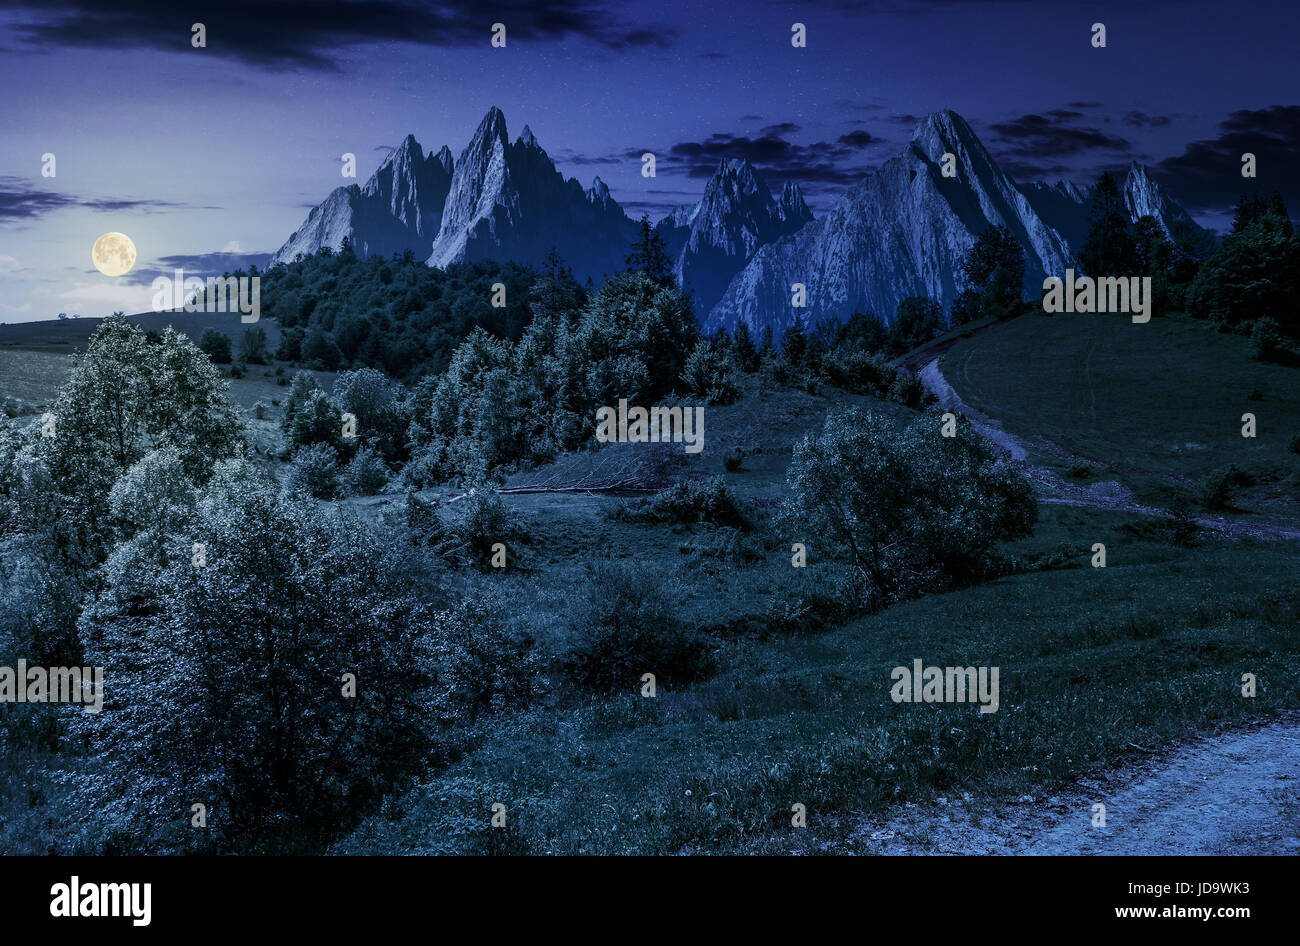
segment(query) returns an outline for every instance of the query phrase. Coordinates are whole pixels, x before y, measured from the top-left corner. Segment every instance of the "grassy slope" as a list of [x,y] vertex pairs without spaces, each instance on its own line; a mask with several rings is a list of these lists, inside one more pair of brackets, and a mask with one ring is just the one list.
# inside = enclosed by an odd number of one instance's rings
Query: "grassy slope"
[[[1118,513],[1043,505],[1037,533],[1011,550],[1026,561],[1065,546],[1075,567],[1014,575],[980,587],[924,598],[823,634],[737,634],[833,583],[835,572],[812,537],[773,534],[750,541],[761,557],[745,565],[702,554],[713,535],[707,527],[638,526],[608,519],[613,497],[548,494],[508,498],[530,520],[529,539],[512,552],[512,571],[492,576],[514,621],[554,652],[570,632],[571,596],[585,590],[585,564],[594,553],[626,559],[644,567],[649,595],[671,580],[681,585],[683,617],[716,636],[720,671],[708,681],[648,701],[632,693],[590,700],[564,698],[483,724],[465,744],[463,756],[436,770],[339,844],[339,850],[374,852],[497,850],[621,852],[840,850],[858,811],[959,790],[1004,799],[1123,758],[1131,743],[1154,744],[1300,703],[1296,588],[1300,583],[1298,544],[1211,543],[1187,550],[1137,538]],[[1161,358],[1100,339],[1088,364],[1103,409],[1085,441],[1073,446],[1067,412],[1041,409],[1061,389],[1078,398],[1081,383],[1061,383],[1071,360],[1088,361],[1085,340],[1023,318],[958,343],[950,358],[981,345],[968,359],[974,383],[944,365],[957,389],[1025,437],[1043,436],[1126,470],[1128,449],[1158,457],[1159,417],[1199,426],[1224,398],[1214,379],[1235,378],[1239,386],[1272,369],[1247,362],[1233,337],[1210,335],[1229,355],[1215,355],[1197,325],[1151,323],[1168,339]],[[839,400],[786,391],[760,393],[754,386],[739,405],[707,410],[708,449],[691,463],[695,472],[716,473],[729,446],[757,450],[728,481],[765,509],[779,498],[791,443]],[[889,669],[917,658],[933,664],[1000,665],[1002,709],[984,717],[971,705],[895,705],[888,698]],[[1230,456],[1231,443],[1197,430],[1216,458],[1191,469],[1190,478]],[[1138,358],[1176,365],[1170,386],[1131,367]],[[487,829],[492,802],[511,807],[509,831]],[[790,569],[789,541],[809,541],[808,569]],[[1174,452],[1158,470],[1176,479],[1194,453]],[[1241,699],[1238,679],[1249,670],[1261,680],[1259,698]],[[1092,542],[1108,544],[1109,568],[1085,567]],[[790,805],[808,806],[808,829],[790,828]],[[1124,403],[1145,403],[1153,418],[1122,417]],[[1107,396],[1128,383],[1133,397],[1114,406]],[[1296,394],[1270,387],[1257,407]],[[31,384],[38,388],[46,372],[33,369]],[[1198,357],[1174,358],[1184,344]],[[1268,462],[1288,462],[1269,446]],[[0,395],[9,384],[0,361]]]
[[[550,650],[570,632],[569,596],[584,589],[584,563],[593,553],[634,560],[645,570],[649,595],[671,580],[682,588],[681,613],[716,636],[720,669],[713,679],[649,700],[635,694],[547,705],[492,721],[473,736],[464,754],[341,842],[339,851],[635,852],[843,850],[861,811],[963,791],[993,803],[1060,783],[1134,753],[1131,744],[1158,744],[1300,704],[1300,682],[1292,671],[1300,654],[1300,544],[1209,541],[1189,550],[1146,538],[1148,521],[1103,510],[1042,505],[1037,533],[1009,551],[1029,563],[1063,548],[1065,568],[1016,574],[985,585],[910,602],[821,634],[735,634],[832,583],[836,574],[811,541],[808,569],[790,569],[788,535],[771,535],[753,564],[720,563],[691,550],[707,541],[708,528],[625,525],[605,519],[609,497],[514,497],[533,512],[533,541],[520,553],[531,574],[499,576],[510,612]],[[1086,444],[1130,477],[1127,450],[1165,476],[1193,478],[1233,456],[1231,439],[1210,436],[1222,378],[1236,385],[1274,378],[1273,369],[1248,362],[1235,339],[1206,333],[1198,324],[1158,325],[1161,355],[1125,347],[1102,328],[1051,349],[1053,334],[1028,318],[958,343],[1004,400],[981,406],[1020,408],[1018,434],[1062,437],[1071,424],[1049,409],[1060,389],[1077,399],[1081,385],[1112,393],[1126,384],[1152,416],[1137,420],[1124,416],[1124,401],[1101,396]],[[708,414],[712,439],[699,464],[715,473],[723,446],[758,436],[764,452],[728,478],[741,494],[762,503],[778,500],[790,445],[800,430],[817,426],[830,401],[781,391]],[[1000,666],[1002,708],[983,716],[971,705],[899,705],[889,700],[889,670],[919,657],[928,664]],[[1214,457],[1178,452],[1161,457],[1158,435],[1175,417],[1192,427]],[[1249,462],[1257,468],[1290,462],[1270,440]],[[489,807],[503,801],[511,811],[508,832],[488,830]],[[1108,568],[1088,568],[1088,552],[1096,540],[1108,545]],[[1239,695],[1242,673],[1256,673],[1261,690],[1254,700]],[[809,828],[790,828],[790,805],[807,805]],[[1176,363],[1152,379],[1130,362]],[[1072,383],[1064,364],[1087,361],[1090,374]],[[1268,398],[1295,397],[1279,374]],[[862,851],[882,847],[858,838]]]
[[[1107,570],[1082,567],[1012,576],[984,586],[920,599],[824,634],[720,639],[721,673],[693,687],[647,700],[633,693],[498,718],[478,732],[467,755],[358,830],[340,848],[349,851],[453,851],[502,843],[485,830],[491,803],[506,802],[517,829],[515,850],[665,853],[687,850],[777,850],[810,848],[843,835],[851,811],[954,790],[1008,797],[1121,758],[1131,743],[1160,743],[1212,725],[1300,705],[1300,683],[1292,670],[1300,653],[1294,589],[1300,584],[1300,547],[1241,543],[1180,550],[1129,538],[1116,514],[1047,507],[1032,549],[1102,539],[1111,551]],[[718,578],[681,557],[672,531],[645,529],[600,535],[599,542],[614,555],[633,556],[654,577],[662,564],[717,616],[765,610],[774,585],[789,587],[789,557],[783,549]],[[970,705],[898,705],[888,699],[889,670],[918,658],[937,665],[999,665],[1002,709],[984,717]],[[524,580],[516,606],[532,609],[526,620],[543,638],[565,632],[564,588],[581,577],[562,568]],[[788,829],[792,803],[804,802],[812,816],[808,832]],[[1261,680],[1256,700],[1239,697],[1240,674],[1249,671]]]
[[[994,325],[953,345],[940,360],[943,374],[967,403],[1002,421],[1008,431],[1029,441],[1032,458],[1063,467],[1073,462],[1039,442],[1039,437],[1076,456],[1102,465],[1099,476],[1119,479],[1148,501],[1166,504],[1176,489],[1194,488],[1206,475],[1232,463],[1259,476],[1261,485],[1242,494],[1242,509],[1286,515],[1279,503],[1300,493],[1300,456],[1287,450],[1290,439],[1300,432],[1300,369],[1250,361],[1247,338],[1217,333],[1205,323],[1180,316],[1156,318],[1143,326],[1113,315],[1031,315]],[[1257,417],[1257,438],[1241,437],[1241,416],[1249,411]],[[1252,390],[1263,396],[1252,401]]]

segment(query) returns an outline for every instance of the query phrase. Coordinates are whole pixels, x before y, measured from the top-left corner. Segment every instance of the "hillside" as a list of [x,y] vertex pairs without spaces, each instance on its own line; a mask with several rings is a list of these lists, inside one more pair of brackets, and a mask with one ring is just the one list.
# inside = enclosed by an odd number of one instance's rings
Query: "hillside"
[[[1300,380],[1296,367],[1252,361],[1247,338],[1218,332],[1204,322],[1176,315],[1135,326],[1124,318],[1081,314],[1051,317],[1036,313],[988,326],[958,338],[939,356],[940,371],[965,402],[999,421],[1007,432],[1022,438],[1034,461],[1085,483],[1116,480],[1144,501],[1166,506],[1181,493],[1195,500],[1210,477],[1234,464],[1256,481],[1235,493],[1231,511],[1293,521],[1300,517],[1300,456],[1290,446],[1300,431]],[[1255,414],[1258,435],[1242,437],[1242,414]]]

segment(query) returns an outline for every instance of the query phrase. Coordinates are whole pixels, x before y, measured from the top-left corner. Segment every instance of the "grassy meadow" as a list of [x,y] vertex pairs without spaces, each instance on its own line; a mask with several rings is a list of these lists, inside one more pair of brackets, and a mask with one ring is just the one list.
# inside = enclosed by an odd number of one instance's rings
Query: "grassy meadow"
[[[831,604],[843,571],[819,536],[798,534],[776,518],[793,444],[837,406],[854,403],[907,419],[915,411],[868,397],[777,388],[752,375],[738,403],[706,410],[706,451],[683,461],[686,474],[720,475],[753,509],[757,524],[749,532],[701,523],[645,524],[617,514],[634,497],[580,492],[507,493],[502,497],[521,526],[504,571],[461,570],[447,579],[496,602],[512,630],[528,634],[552,660],[582,628],[575,601],[605,594],[589,567],[594,558],[627,562],[646,596],[662,596],[709,645],[713,670],[695,684],[594,697],[553,685],[534,706],[487,715],[447,738],[438,763],[333,843],[337,853],[879,853],[887,846],[854,832],[860,821],[897,805],[958,794],[991,805],[1047,791],[1148,748],[1300,705],[1300,544],[1202,536],[1180,543],[1148,517],[1103,509],[1041,504],[1034,535],[1009,546],[1006,573],[981,585],[927,595],[845,623]],[[941,369],[959,393],[1031,446],[1031,460],[1066,472],[1083,463],[1094,479],[1115,478],[1157,504],[1231,462],[1252,472],[1258,484],[1242,494],[1241,514],[1296,518],[1300,459],[1286,444],[1300,426],[1297,369],[1250,362],[1243,340],[1178,317],[1136,326],[1117,318],[1027,316],[960,337],[942,356]],[[890,670],[919,658],[929,665],[1000,667],[1000,709],[983,715],[975,704],[895,704],[889,697]],[[0,393],[39,407],[52,401],[68,356],[0,344]],[[43,805],[58,792],[55,766],[22,797],[4,798],[0,847],[38,851],[51,844]],[[251,404],[283,396],[272,369],[255,368],[231,385],[264,463],[283,446],[275,408],[255,420]],[[616,446],[513,476],[506,487],[570,481],[606,461]],[[340,501],[364,518],[399,511],[403,492]],[[492,831],[486,814],[497,801],[508,807],[508,830]],[[1259,418],[1259,437],[1243,441],[1238,417],[1249,409]],[[1258,677],[1258,697],[1241,697],[1243,673]],[[791,567],[791,544],[808,548],[807,567]],[[1089,565],[1096,541],[1107,546],[1107,568]],[[795,803],[807,806],[807,829],[790,827]],[[729,451],[740,451],[740,466],[722,464]],[[451,489],[421,495],[450,499]]]

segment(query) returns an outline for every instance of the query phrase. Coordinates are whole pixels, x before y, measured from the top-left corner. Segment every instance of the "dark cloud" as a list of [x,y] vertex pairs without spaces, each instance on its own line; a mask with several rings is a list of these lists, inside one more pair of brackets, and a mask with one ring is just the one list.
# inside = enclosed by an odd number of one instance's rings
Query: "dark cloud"
[[[1153,167],[1153,175],[1191,210],[1222,211],[1232,205],[1245,193],[1281,191],[1293,216],[1300,205],[1300,188],[1296,183],[1300,175],[1300,105],[1233,111],[1219,126],[1217,136],[1188,144],[1181,155],[1165,159]],[[1257,166],[1257,179],[1245,179],[1241,175],[1243,153],[1255,154]]]
[[31,220],[62,209],[78,208],[101,212],[152,212],[160,210],[186,208],[190,205],[159,200],[145,200],[102,198],[86,198],[40,189],[21,178],[0,176],[0,224],[11,221]]
[[1000,161],[1007,160],[1025,167],[1045,167],[1058,162],[1052,160],[1097,149],[1101,149],[1128,155],[1133,148],[1127,139],[1106,133],[1095,128],[1074,124],[1075,119],[1082,117],[1078,112],[1057,109],[1043,114],[1028,114],[1009,121],[991,124],[995,137],[991,139],[992,149],[996,151]]
[[900,115],[894,115],[889,118],[889,121],[903,126],[914,127],[920,123],[923,118],[912,114],[902,114]]
[[244,253],[215,252],[203,254],[165,256],[153,261],[147,266],[138,266],[118,279],[122,282],[133,285],[149,285],[160,275],[174,280],[176,270],[183,270],[185,278],[196,277],[205,279],[209,276],[217,277],[229,272],[246,269],[253,264],[264,269],[272,257],[272,253]]
[[[115,0],[0,0],[0,10],[10,10],[10,26],[21,41],[44,50],[57,47],[139,50],[145,48],[241,60],[263,68],[335,70],[339,51],[355,45],[398,42],[443,47],[489,42],[492,23],[506,24],[508,42],[551,41],[582,38],[614,51],[671,46],[677,35],[675,27],[644,22],[631,24],[603,10],[590,0],[498,0],[488,9],[476,0],[347,0],[194,0],[180,5],[171,0],[146,0],[125,5]],[[206,49],[191,48],[191,24],[202,23],[206,28]]]
[[[861,179],[865,169],[845,165],[863,145],[857,137],[864,132],[853,132],[832,143],[823,141],[807,145],[795,143],[773,130],[785,127],[792,123],[772,125],[756,136],[734,135],[726,133],[715,134],[702,141],[681,142],[671,146],[668,151],[670,157],[685,168],[687,175],[693,178],[707,178],[712,175],[723,158],[746,158],[766,175],[779,180],[793,179],[802,185],[847,185]],[[639,156],[641,151],[634,151],[627,154]]]
[[762,129],[760,133],[761,136],[782,136],[792,134],[802,130],[800,125],[790,122],[783,122],[775,124],[769,125]]
[[1162,127],[1170,125],[1173,120],[1173,116],[1151,115],[1138,111],[1128,111],[1121,120],[1126,124],[1136,127]]
[[868,132],[861,130],[856,130],[839,137],[838,142],[852,148],[861,148],[871,144],[880,142],[882,140],[873,136]]
[[1102,107],[1101,103],[1086,101],[1075,101],[1066,103],[1066,108],[1083,109],[1094,109]]

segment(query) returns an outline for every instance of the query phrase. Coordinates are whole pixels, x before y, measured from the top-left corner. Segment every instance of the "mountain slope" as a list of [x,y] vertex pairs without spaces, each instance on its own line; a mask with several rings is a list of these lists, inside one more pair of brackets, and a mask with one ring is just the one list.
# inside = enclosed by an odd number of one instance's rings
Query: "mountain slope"
[[[1026,249],[1026,287],[1041,285],[1045,274],[1062,272],[1071,254],[1065,240],[1036,214],[1028,199],[999,168],[965,121],[953,111],[941,111],[923,119],[905,150],[847,191],[825,217],[761,249],[733,281],[705,320],[706,331],[734,327],[741,319],[759,334],[769,325],[778,337],[798,314],[808,323],[845,320],[855,311],[870,311],[891,320],[899,302],[909,295],[929,296],[948,307],[957,296],[961,260],[986,226],[1006,224]],[[792,284],[804,284],[809,305],[802,310],[791,306]],[[955,155],[957,177],[944,178],[939,167],[946,152]]]
[[439,153],[425,156],[413,135],[408,135],[380,166],[363,187],[352,185],[337,188],[319,205],[310,212],[305,222],[273,256],[271,264],[290,261],[299,253],[310,254],[326,246],[338,250],[346,237],[360,256],[387,255],[409,249],[422,255],[440,227],[443,207],[452,176],[452,157],[445,145]]
[[597,279],[622,267],[636,229],[598,177],[587,191],[574,179],[565,180],[527,126],[513,145],[508,140],[504,115],[494,106],[485,116],[467,147],[455,161],[445,146],[436,154],[423,155],[416,139],[409,134],[362,188],[354,185],[335,189],[273,257],[272,263],[291,260],[299,253],[310,254],[325,246],[338,250],[346,237],[360,256],[411,251],[431,265],[444,266],[454,262],[498,259],[539,266],[553,248],[580,279]]
[[656,226],[663,237],[679,282],[694,293],[697,312],[703,314],[713,308],[734,276],[761,247],[794,232],[813,219],[797,185],[787,181],[780,201],[774,199],[767,185],[747,159],[724,159],[707,183],[701,200],[692,207],[677,208]]
[[502,258],[533,266],[542,264],[553,248],[580,279],[597,278],[622,268],[627,251],[634,237],[634,226],[598,177],[586,192],[575,179],[565,180],[527,126],[514,144],[509,144],[504,115],[494,107],[488,113],[456,163],[439,231],[427,256],[429,265],[444,267],[452,262]]

